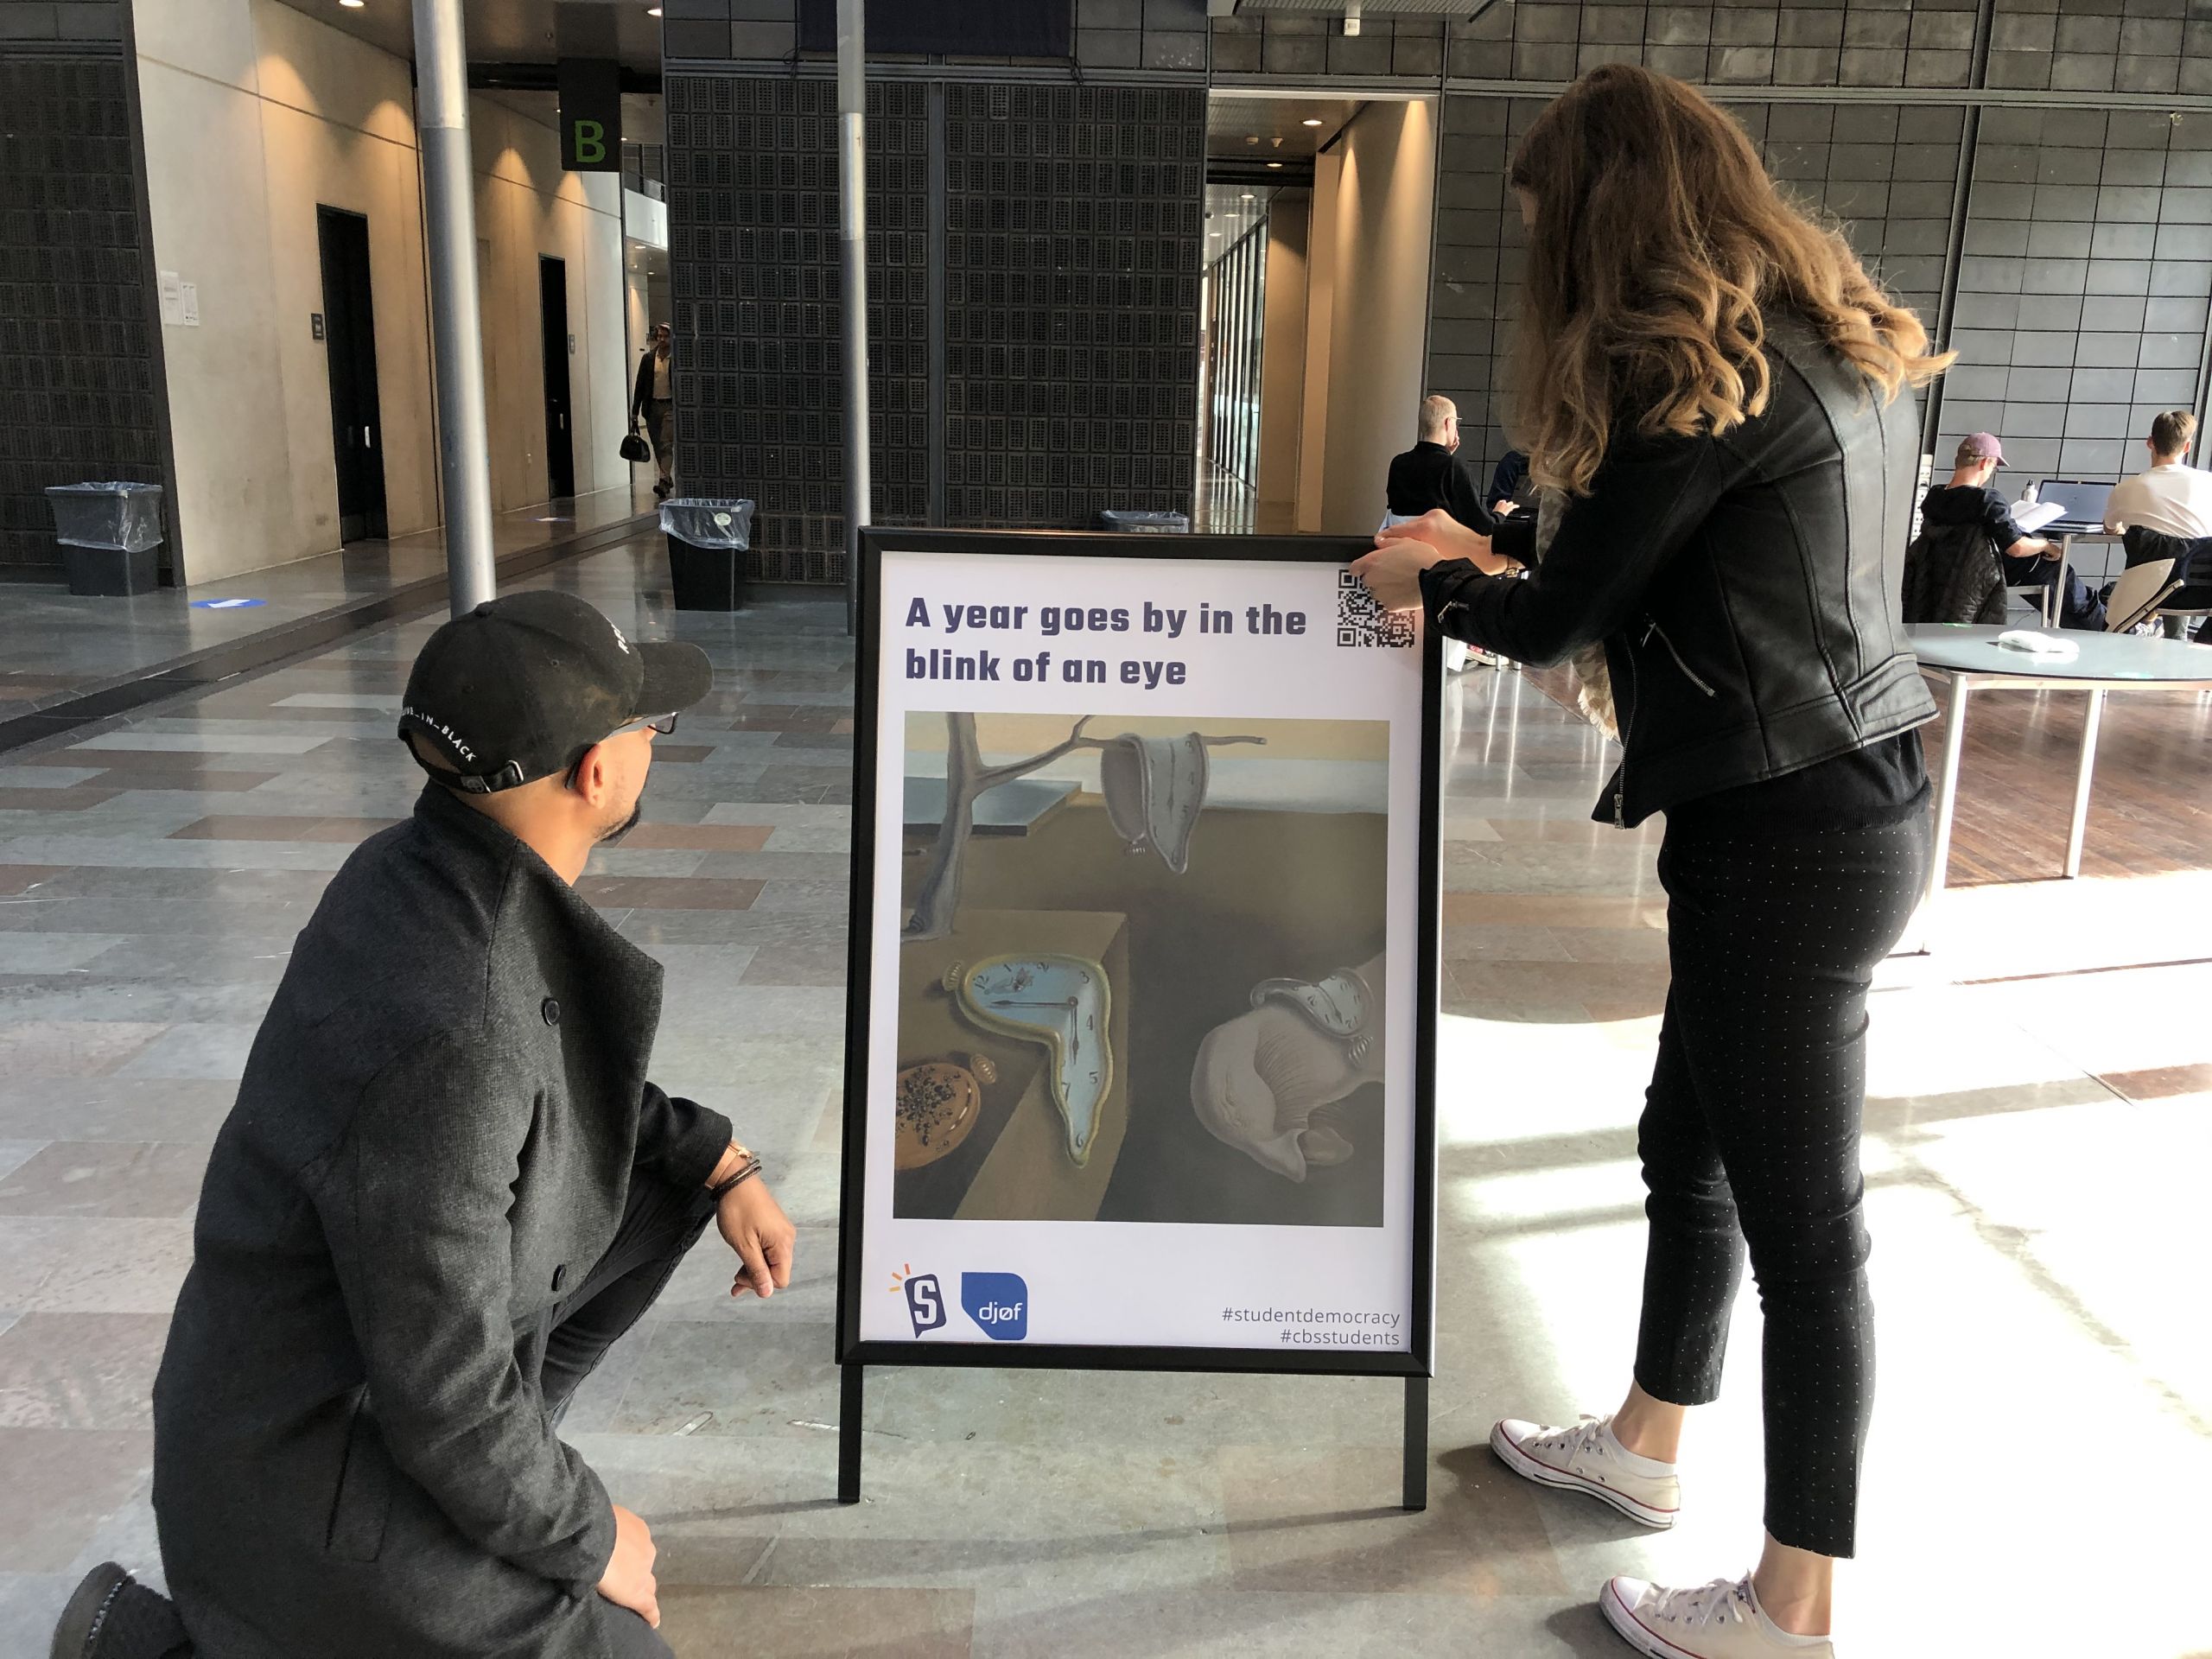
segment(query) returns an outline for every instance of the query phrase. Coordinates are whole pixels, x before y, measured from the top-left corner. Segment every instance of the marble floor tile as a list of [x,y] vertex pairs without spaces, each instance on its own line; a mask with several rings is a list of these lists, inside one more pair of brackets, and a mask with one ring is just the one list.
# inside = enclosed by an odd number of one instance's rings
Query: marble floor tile
[[0,1337],[0,1429],[137,1430],[151,1427],[150,1389],[168,1334],[167,1314],[33,1313],[27,1313]]
[[245,1061],[258,1028],[257,1025],[215,1023],[181,1023],[172,1027],[118,1069],[118,1075],[129,1077],[191,1079],[235,1079],[242,1076]]
[[236,1084],[225,1081],[186,1081],[101,1077],[64,1078],[16,1075],[0,1069],[0,1122],[12,1135],[44,1141],[85,1140],[186,1142],[211,1141],[235,1099]]
[[711,1323],[671,1320],[658,1324],[613,1416],[616,1433],[670,1435],[705,1412],[713,1415],[694,1436],[811,1436],[819,1431],[796,1427],[798,1421],[836,1421],[838,1399],[832,1325],[733,1319]]
[[1338,1592],[1565,1596],[1568,1590],[1538,1510],[1539,1490],[1508,1473],[1484,1449],[1448,1460],[1425,1511],[1410,1515],[1397,1507],[1399,1460],[1393,1448],[1324,1446],[1293,1449],[1271,1446],[1224,1447],[1219,1454],[1234,1586],[1240,1590],[1331,1590]]
[[168,1029],[161,1022],[121,1021],[25,1020],[0,1023],[0,1077],[85,1077],[105,1075],[143,1052]]
[[971,1650],[972,1591],[819,1586],[800,1587],[732,1587],[664,1584],[660,1595],[663,1637],[682,1656],[742,1651],[794,1659],[831,1659],[832,1656],[895,1653],[904,1659],[965,1659]]
[[0,1305],[12,1305],[28,1313],[168,1315],[193,1260],[192,1220],[187,1217],[0,1217],[0,1252],[20,1252],[25,1279],[38,1267],[35,1284],[12,1283],[10,1270],[0,1267]]
[[0,1506],[0,1561],[11,1574],[58,1574],[69,1567],[104,1520],[142,1487],[150,1469],[151,1435],[144,1430],[81,1430],[35,1427],[0,1428],[0,1490],[9,1496]]
[[0,1217],[175,1217],[188,1215],[195,1205],[208,1154],[206,1145],[99,1141],[55,1141],[46,1145],[0,1180]]

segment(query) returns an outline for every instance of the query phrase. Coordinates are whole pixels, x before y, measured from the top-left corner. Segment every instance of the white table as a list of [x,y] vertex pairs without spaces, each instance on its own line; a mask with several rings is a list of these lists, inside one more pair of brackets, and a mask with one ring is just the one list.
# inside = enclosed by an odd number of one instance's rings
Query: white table
[[2212,648],[2160,638],[2070,631],[2063,637],[2080,646],[2079,656],[2062,662],[1996,645],[2000,628],[1984,626],[1915,625],[1905,631],[1924,671],[1948,683],[1944,748],[1936,780],[1935,839],[1920,921],[1923,927],[1929,907],[1946,885],[1949,847],[1955,821],[1964,730],[1971,693],[1976,690],[2079,690],[2088,694],[2063,877],[2078,877],[2104,696],[2113,691],[2212,688]]

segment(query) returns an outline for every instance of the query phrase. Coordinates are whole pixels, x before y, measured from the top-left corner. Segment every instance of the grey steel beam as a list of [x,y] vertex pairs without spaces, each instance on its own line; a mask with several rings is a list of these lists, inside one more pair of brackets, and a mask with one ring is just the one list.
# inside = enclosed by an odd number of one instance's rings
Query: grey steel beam
[[866,100],[862,0],[837,0],[836,24],[839,132],[840,227],[844,392],[843,426],[846,487],[846,595],[848,634],[856,632],[861,530],[870,523],[864,131]]
[[417,112],[425,208],[424,238],[429,282],[450,609],[454,617],[496,595],[484,369],[473,197],[473,167],[468,126],[467,56],[461,0],[413,0]]

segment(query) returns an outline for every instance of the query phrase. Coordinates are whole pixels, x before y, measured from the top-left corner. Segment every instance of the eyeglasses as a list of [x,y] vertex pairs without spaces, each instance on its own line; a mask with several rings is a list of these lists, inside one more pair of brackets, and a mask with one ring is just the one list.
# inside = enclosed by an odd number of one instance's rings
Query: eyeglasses
[[[658,734],[669,734],[676,729],[678,715],[671,713],[637,719],[617,728],[599,741],[605,742],[621,736],[641,731],[650,730]],[[572,764],[567,773],[566,786],[574,788],[577,781],[583,759],[590,753],[588,747]]]

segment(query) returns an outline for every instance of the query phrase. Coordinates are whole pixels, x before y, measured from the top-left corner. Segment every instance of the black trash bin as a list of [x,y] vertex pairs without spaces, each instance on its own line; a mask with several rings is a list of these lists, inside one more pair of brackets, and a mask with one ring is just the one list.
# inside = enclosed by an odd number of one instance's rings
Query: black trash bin
[[48,486],[45,492],[54,515],[70,594],[82,595],[130,595],[150,591],[158,585],[156,550],[162,539],[162,486],[120,480]]
[[667,538],[674,606],[678,609],[728,612],[743,609],[745,596],[744,559],[749,545],[749,528],[755,505],[752,500],[670,498],[659,505],[660,523]]
[[1098,513],[1098,528],[1103,531],[1160,533],[1189,533],[1190,526],[1187,515],[1180,512],[1103,509]]

